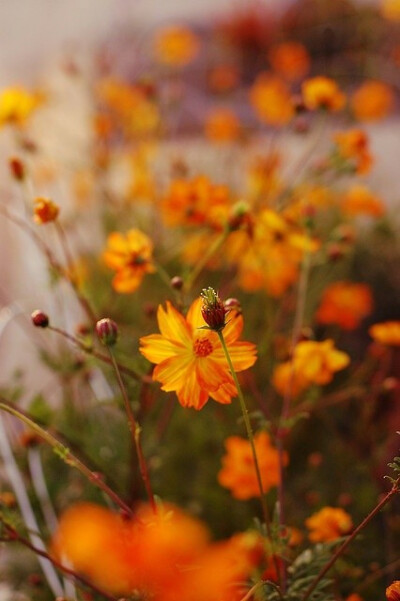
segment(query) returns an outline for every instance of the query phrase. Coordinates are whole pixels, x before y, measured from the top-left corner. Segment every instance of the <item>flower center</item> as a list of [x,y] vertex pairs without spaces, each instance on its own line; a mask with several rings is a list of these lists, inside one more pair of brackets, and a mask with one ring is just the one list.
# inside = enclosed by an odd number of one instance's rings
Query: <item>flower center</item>
[[196,339],[194,343],[193,348],[194,352],[197,357],[205,357],[212,353],[213,349],[213,347],[210,341],[206,338],[202,338],[200,339]]

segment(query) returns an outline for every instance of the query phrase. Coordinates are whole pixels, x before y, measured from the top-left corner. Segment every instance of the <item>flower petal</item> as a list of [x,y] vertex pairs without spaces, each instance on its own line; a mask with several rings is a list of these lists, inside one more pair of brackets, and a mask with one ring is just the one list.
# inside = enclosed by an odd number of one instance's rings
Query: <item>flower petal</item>
[[165,338],[159,334],[144,336],[140,340],[141,345],[139,349],[142,354],[150,361],[153,363],[158,364],[165,360],[178,354],[185,348],[178,342],[172,341]]
[[157,316],[159,326],[161,333],[164,337],[182,344],[186,347],[192,347],[192,339],[190,329],[183,316],[167,301],[167,308],[166,310],[160,305],[158,309]]
[[175,391],[181,388],[188,376],[188,372],[192,369],[194,373],[194,359],[189,353],[185,352],[166,359],[156,366],[153,372],[153,379],[162,383],[161,389],[168,392]]
[[[235,371],[239,372],[249,368],[257,361],[257,351],[256,346],[252,343],[242,341],[244,342],[235,342],[229,345],[228,349]],[[212,357],[222,364],[227,365],[227,363],[224,352],[221,346],[217,347],[213,352]]]
[[208,392],[201,387],[197,379],[196,373],[193,368],[186,376],[182,388],[177,391],[178,400],[183,407],[192,407],[199,411],[207,402],[209,397]]
[[198,358],[196,361],[196,372],[198,381],[201,387],[208,391],[216,391],[225,382],[229,381],[231,377],[229,373],[229,369],[227,363],[224,365],[212,360],[210,356],[202,358]]
[[201,312],[202,302],[203,302],[201,296],[192,303],[187,314],[186,320],[193,330],[194,335],[198,329],[207,325],[202,316]]

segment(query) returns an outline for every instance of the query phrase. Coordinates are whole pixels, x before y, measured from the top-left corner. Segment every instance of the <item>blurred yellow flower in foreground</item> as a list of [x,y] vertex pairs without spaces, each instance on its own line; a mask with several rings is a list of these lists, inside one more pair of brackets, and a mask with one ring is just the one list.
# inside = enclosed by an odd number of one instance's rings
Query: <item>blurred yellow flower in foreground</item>
[[176,25],[159,29],[154,38],[154,53],[157,60],[163,64],[174,67],[182,67],[188,64],[195,58],[199,51],[200,45],[199,38],[189,29],[182,26]]
[[[140,338],[140,351],[150,361],[156,364],[152,379],[162,383],[161,389],[168,392],[175,391],[181,406],[192,407],[199,410],[205,405],[210,397],[222,404],[229,404],[237,392],[218,336],[215,332],[202,328],[207,325],[201,314],[202,298],[193,301],[185,319],[168,301],[166,310],[160,305],[157,312],[158,323],[161,334],[154,334]],[[233,310],[229,315],[227,324],[223,331],[224,337],[236,372],[242,371],[252,366],[256,360],[256,347],[252,343],[239,341],[243,326],[243,317]]]
[[[249,441],[243,438],[236,436],[230,436],[225,441],[225,445],[227,453],[223,456],[222,461],[223,466],[218,475],[218,481],[224,487],[230,489],[233,497],[242,500],[246,500],[260,495],[251,446]],[[271,444],[269,435],[264,430],[256,434],[254,438],[254,442],[263,485],[263,490],[266,494],[273,487],[277,486],[279,482],[279,461],[278,452]],[[284,459],[284,464],[287,464],[288,459],[285,452]]]
[[130,293],[135,291],[139,286],[143,278],[146,273],[153,273],[155,269],[152,263],[152,257],[153,245],[150,239],[142,232],[136,229],[131,229],[124,235],[118,232],[113,232],[108,236],[106,249],[103,253],[103,260],[108,267],[116,271],[115,275],[112,282],[113,287],[117,292],[124,293]]
[[344,107],[346,100],[344,93],[340,90],[336,82],[332,79],[322,76],[318,76],[306,80],[302,85],[302,92],[305,105],[310,110],[324,109],[330,111],[338,111]]
[[15,87],[11,88],[7,88],[0,93],[0,126],[7,124],[23,125],[26,120],[40,103],[40,99],[39,95],[27,91],[21,87]]
[[353,527],[352,519],[349,514],[342,509],[326,506],[305,521],[307,527],[310,531],[309,538],[312,542],[326,542],[334,540],[350,532]]

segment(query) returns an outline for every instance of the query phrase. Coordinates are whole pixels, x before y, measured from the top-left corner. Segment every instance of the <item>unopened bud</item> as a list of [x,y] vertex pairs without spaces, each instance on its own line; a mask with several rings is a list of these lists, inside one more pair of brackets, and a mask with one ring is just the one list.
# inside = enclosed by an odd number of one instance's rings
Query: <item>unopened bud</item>
[[31,319],[34,326],[44,328],[48,327],[49,323],[49,319],[47,315],[43,311],[39,310],[35,310],[31,315]]
[[343,258],[344,254],[345,254],[342,245],[336,243],[332,243],[327,247],[327,251],[328,259],[333,262],[335,262]]
[[11,157],[9,160],[9,166],[12,176],[18,181],[23,181],[25,177],[25,167],[23,162],[17,157]]
[[116,343],[118,336],[118,326],[114,321],[109,318],[103,318],[96,323],[95,331],[99,339],[103,345],[108,346],[112,346]]
[[203,290],[201,294],[203,301],[201,311],[204,320],[211,330],[220,331],[226,326],[225,317],[227,312],[223,303],[213,288],[210,287]]
[[181,290],[183,286],[184,283],[182,278],[179,276],[174,276],[171,280],[171,286],[176,290]]
[[238,313],[242,313],[241,305],[239,300],[235,298],[229,298],[224,301],[224,305],[226,312],[233,310],[234,310]]

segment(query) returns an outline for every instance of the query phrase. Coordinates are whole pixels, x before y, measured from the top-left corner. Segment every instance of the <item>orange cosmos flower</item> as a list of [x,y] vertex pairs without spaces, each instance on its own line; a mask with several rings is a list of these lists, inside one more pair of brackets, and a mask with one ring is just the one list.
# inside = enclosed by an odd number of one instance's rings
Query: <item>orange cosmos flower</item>
[[167,225],[175,226],[176,225],[207,225],[213,227],[221,228],[228,216],[231,204],[231,198],[227,186],[214,184],[205,176],[199,176],[190,180],[182,179],[177,179],[172,182],[168,191],[161,204],[161,208],[164,219]]
[[350,532],[353,527],[353,524],[350,515],[340,508],[336,508],[327,506],[323,508],[318,512],[314,514],[305,521],[306,527],[310,530],[309,539],[313,542],[325,542],[334,540]]
[[163,64],[174,67],[182,67],[190,63],[195,58],[199,51],[200,45],[199,38],[188,28],[177,25],[161,29],[156,34],[154,41],[154,52],[157,60]]
[[31,93],[20,87],[16,87],[12,88],[7,88],[0,93],[0,126],[7,124],[23,125],[27,119],[40,103],[40,98],[38,94]]
[[360,185],[354,185],[345,193],[341,203],[341,208],[344,213],[350,216],[354,216],[362,214],[374,217],[381,217],[385,212],[383,201],[364,186]]
[[400,321],[385,321],[387,322],[378,323],[371,326],[369,330],[369,333],[374,340],[384,345],[393,346],[400,346]]
[[332,381],[334,373],[343,369],[350,363],[350,359],[347,354],[334,348],[334,344],[333,340],[329,339],[321,342],[308,340],[299,342],[294,349],[292,361],[288,361],[276,367],[273,376],[273,383],[278,392],[283,395],[287,394],[289,387],[291,395],[296,396],[311,385],[325,385]]
[[[160,333],[140,338],[140,351],[150,361],[156,364],[152,379],[162,383],[162,390],[176,392],[179,401],[182,406],[200,409],[204,406],[210,397],[223,404],[229,404],[237,392],[221,345],[217,333],[202,329],[206,324],[201,314],[202,299],[200,298],[193,302],[185,319],[168,301],[166,311],[160,304],[157,315]],[[243,317],[233,310],[229,315],[228,323],[223,331],[225,340],[229,350],[235,370],[239,372],[252,366],[256,360],[256,346],[251,343],[238,341],[243,327]]]
[[[218,480],[221,485],[230,490],[234,498],[244,500],[260,496],[260,491],[258,485],[253,457],[250,442],[238,436],[231,436],[226,439],[225,444],[227,453],[222,459],[223,466],[218,475]],[[254,440],[258,462],[260,469],[264,492],[268,492],[273,487],[278,485],[279,481],[279,463],[278,452],[271,444],[269,435],[266,432],[262,431],[255,435]],[[285,455],[285,465],[288,460],[287,455]]]
[[393,92],[389,86],[382,82],[374,80],[368,80],[363,83],[354,93],[351,100],[351,106],[356,118],[362,121],[370,121],[382,119],[391,111],[394,103],[394,97]]
[[324,291],[322,296],[321,303],[316,314],[316,320],[322,324],[336,324],[346,330],[352,330],[357,328],[364,317],[371,313],[373,306],[372,294],[368,285],[348,282],[343,281],[334,283],[327,287]]
[[286,79],[293,81],[300,79],[306,75],[310,68],[310,58],[306,49],[301,43],[295,42],[285,42],[273,47],[269,53],[269,59],[274,70]]
[[219,108],[221,109],[216,109],[209,113],[206,119],[205,126],[205,132],[208,139],[213,142],[228,142],[236,140],[240,132],[240,123],[238,118],[234,112],[229,109]]
[[400,580],[397,580],[392,583],[386,590],[386,597],[388,601],[400,601]]
[[261,73],[257,78],[250,90],[250,102],[259,119],[267,124],[279,127],[288,123],[292,118],[294,114],[294,109],[289,88],[284,81],[277,77],[266,73]]
[[389,20],[400,21],[400,0],[381,0],[381,11],[383,16]]
[[369,151],[368,140],[366,133],[359,129],[352,129],[345,132],[339,132],[334,135],[334,140],[337,146],[337,149],[339,156],[354,163],[354,167],[357,174],[365,174],[370,171],[372,163],[372,157]]
[[359,595],[356,593],[352,593],[347,597],[345,601],[363,601],[363,598]]
[[340,90],[336,82],[329,78],[322,76],[318,76],[307,80],[302,84],[302,91],[304,102],[307,108],[311,110],[324,109],[330,111],[337,111],[343,108],[346,101],[346,97]]
[[39,197],[34,200],[35,205],[34,208],[34,221],[38,224],[42,225],[56,220],[59,214],[59,207],[54,202],[47,198]]
[[142,232],[136,229],[131,229],[124,235],[118,232],[113,232],[108,236],[107,243],[107,247],[103,254],[103,259],[107,266],[117,272],[112,281],[113,288],[120,293],[130,293],[135,291],[139,286],[143,278],[146,273],[153,273],[155,269],[152,263],[152,254],[153,246],[151,240]]

